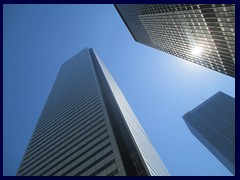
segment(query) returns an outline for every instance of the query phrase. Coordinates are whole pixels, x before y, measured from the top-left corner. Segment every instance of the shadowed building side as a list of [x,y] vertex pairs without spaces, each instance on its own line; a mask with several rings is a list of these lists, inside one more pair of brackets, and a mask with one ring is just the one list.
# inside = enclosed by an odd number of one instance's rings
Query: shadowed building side
[[183,117],[184,120],[189,129],[192,133],[212,154],[233,174],[235,174],[235,99],[221,92],[219,92],[214,95],[192,110],[186,113]]

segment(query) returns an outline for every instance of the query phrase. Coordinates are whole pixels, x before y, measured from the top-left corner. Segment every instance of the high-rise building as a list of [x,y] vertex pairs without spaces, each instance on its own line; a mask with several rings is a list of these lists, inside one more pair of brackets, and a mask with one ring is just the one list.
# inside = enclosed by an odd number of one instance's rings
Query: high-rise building
[[214,95],[192,110],[186,113],[183,118],[189,129],[192,133],[212,154],[233,174],[235,174],[235,100],[230,96],[220,91]]
[[165,176],[169,175],[167,170],[133,112],[128,104],[121,91],[108,71],[93,49],[86,48],[66,62],[62,66],[37,124],[17,173],[18,176],[87,176],[104,175],[111,176],[115,175],[128,176],[144,176],[153,175]]
[[235,78],[235,4],[117,4],[115,7],[135,40],[138,42],[162,51],[186,60],[214,70]]

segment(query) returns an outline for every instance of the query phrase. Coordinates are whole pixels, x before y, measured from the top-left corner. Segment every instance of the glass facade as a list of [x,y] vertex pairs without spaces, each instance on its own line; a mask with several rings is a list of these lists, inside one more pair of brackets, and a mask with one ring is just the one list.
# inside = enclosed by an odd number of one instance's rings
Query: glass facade
[[57,77],[34,131],[17,173],[18,176],[119,176],[129,175],[136,176],[159,175],[170,175],[146,135],[120,90],[108,71],[92,49],[87,48],[82,51],[63,64]]
[[[117,4],[115,7],[135,40],[136,41],[178,57],[211,69],[235,78],[235,4]],[[198,54],[197,51],[202,50]]]
[[233,174],[235,174],[235,99],[221,92],[219,92],[214,95],[195,108],[191,111],[186,113],[183,118],[187,125],[190,131],[197,137],[199,141],[205,145],[212,154]]

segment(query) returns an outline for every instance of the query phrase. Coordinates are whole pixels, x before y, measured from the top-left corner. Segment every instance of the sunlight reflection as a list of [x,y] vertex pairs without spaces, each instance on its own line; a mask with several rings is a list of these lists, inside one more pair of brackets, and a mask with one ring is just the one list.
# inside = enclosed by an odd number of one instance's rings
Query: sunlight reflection
[[200,55],[202,51],[202,48],[197,46],[198,47],[194,47],[191,52],[193,55]]

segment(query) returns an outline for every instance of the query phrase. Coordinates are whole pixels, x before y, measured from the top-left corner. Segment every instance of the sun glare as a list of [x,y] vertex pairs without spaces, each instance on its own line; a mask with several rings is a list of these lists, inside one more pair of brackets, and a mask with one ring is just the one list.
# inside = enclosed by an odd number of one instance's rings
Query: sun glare
[[192,54],[195,55],[200,55],[202,51],[202,48],[200,47],[194,47],[192,50]]

